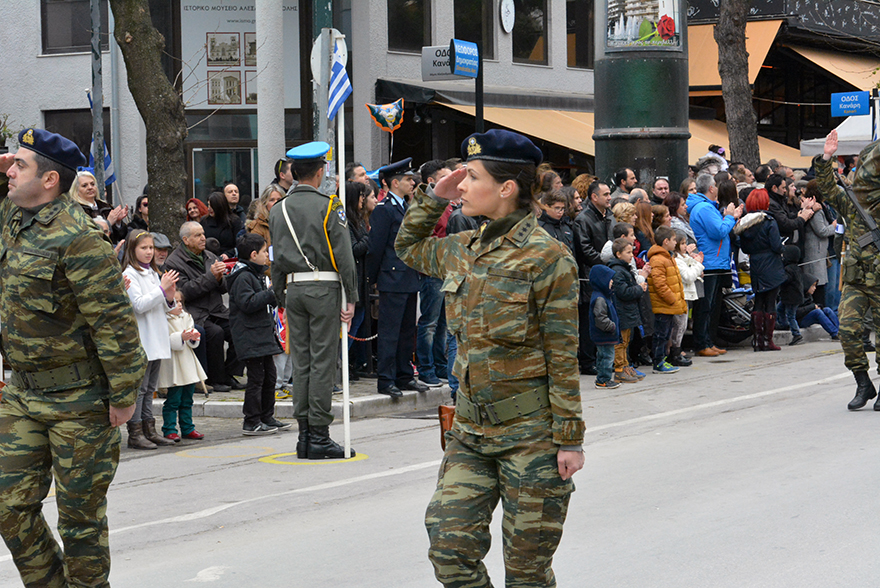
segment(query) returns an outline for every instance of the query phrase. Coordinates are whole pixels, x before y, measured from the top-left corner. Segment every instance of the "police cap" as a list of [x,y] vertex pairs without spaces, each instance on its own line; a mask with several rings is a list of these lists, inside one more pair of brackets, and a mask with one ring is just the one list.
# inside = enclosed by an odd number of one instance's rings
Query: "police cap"
[[530,163],[537,166],[543,161],[543,155],[540,149],[524,136],[514,132],[500,129],[493,129],[485,133],[478,133],[470,135],[461,145],[462,157],[468,161],[475,160],[486,160],[510,163]]
[[286,155],[290,159],[296,161],[319,160],[324,160],[325,156],[330,151],[330,145],[322,141],[313,141],[293,148],[287,151]]
[[409,157],[405,159],[397,162],[391,163],[379,169],[379,178],[385,180],[398,176],[407,175],[413,175],[413,170],[411,164],[413,158]]
[[74,171],[80,166],[85,165],[86,159],[75,143],[62,136],[42,129],[34,128],[28,128],[21,131],[18,136],[19,145],[43,156],[57,163]]

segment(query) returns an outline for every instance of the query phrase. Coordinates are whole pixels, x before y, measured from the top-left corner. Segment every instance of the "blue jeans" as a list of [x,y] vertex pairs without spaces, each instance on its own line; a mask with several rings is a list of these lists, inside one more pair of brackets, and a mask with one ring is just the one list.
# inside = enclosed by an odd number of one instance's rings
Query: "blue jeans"
[[833,310],[836,314],[839,308],[841,293],[839,288],[840,270],[840,261],[836,259],[832,259],[831,264],[827,271],[828,273],[828,281],[825,287],[825,306]]
[[826,307],[822,308],[817,308],[811,311],[798,322],[800,327],[808,327],[814,324],[820,324],[829,335],[837,335],[839,328],[839,320],[837,315],[831,308]]
[[791,305],[785,304],[784,306],[783,304],[785,316],[789,326],[790,331],[793,336],[799,336],[800,332],[798,322],[796,316],[797,305]]
[[455,401],[456,395],[459,388],[459,381],[453,372],[457,354],[457,341],[454,335],[448,333],[447,337],[448,355],[447,353],[448,361],[447,367],[448,383],[451,389],[452,400]]
[[667,347],[674,321],[675,315],[661,314],[654,314],[653,354],[653,362],[655,367],[660,365],[667,359]]
[[442,280],[420,274],[419,279],[420,290],[419,294],[421,315],[418,321],[416,352],[420,379],[437,379],[436,368],[446,366],[446,333],[445,314],[441,323],[444,297],[440,290]]
[[[353,336],[356,336],[365,318],[365,310],[364,306],[357,306],[355,310],[348,333]],[[352,345],[355,341],[349,337],[348,344],[349,350],[351,349]]]
[[613,375],[613,367],[615,351],[615,345],[611,344],[596,344],[596,368],[597,372],[596,383],[601,384],[609,382]]

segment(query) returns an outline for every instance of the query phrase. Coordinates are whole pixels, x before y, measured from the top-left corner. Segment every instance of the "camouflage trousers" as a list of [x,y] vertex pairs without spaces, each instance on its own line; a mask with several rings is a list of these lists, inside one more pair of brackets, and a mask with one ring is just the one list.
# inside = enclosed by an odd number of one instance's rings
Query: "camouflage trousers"
[[839,308],[839,336],[844,354],[845,366],[853,372],[868,371],[870,366],[863,344],[864,320],[865,315],[870,311],[874,318],[874,331],[880,334],[880,289],[874,289],[859,285],[844,283],[842,290]]
[[571,480],[563,481],[558,473],[557,448],[548,434],[550,427],[542,422],[540,427],[530,427],[531,435],[484,437],[464,433],[456,428],[446,434],[446,448],[437,487],[426,513],[426,525],[430,541],[429,555],[437,579],[446,586],[458,588],[488,588],[492,586],[483,560],[490,547],[490,521],[500,498],[503,510],[503,550],[507,588],[556,587],[556,579],[550,565],[560,540],[570,498],[575,486]]
[[[90,390],[79,389],[49,394],[22,390],[7,384],[0,402],[0,439],[3,449],[0,453],[0,531],[26,587],[59,588],[71,586],[109,587],[110,558],[106,509],[106,493],[118,466],[121,436],[118,429],[110,426],[107,405]],[[49,491],[54,472],[59,531],[64,547],[63,553],[42,514],[42,503]]]

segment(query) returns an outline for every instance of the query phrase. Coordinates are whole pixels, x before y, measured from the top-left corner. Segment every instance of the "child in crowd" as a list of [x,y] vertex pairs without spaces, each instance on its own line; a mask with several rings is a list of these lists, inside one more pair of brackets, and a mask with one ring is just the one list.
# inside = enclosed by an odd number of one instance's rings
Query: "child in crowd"
[[153,238],[148,231],[133,231],[127,239],[123,261],[123,275],[131,281],[127,291],[131,300],[137,322],[141,344],[147,356],[148,362],[145,375],[137,397],[135,411],[128,423],[128,446],[137,449],[155,449],[160,445],[174,445],[173,441],[164,438],[157,433],[152,412],[153,391],[157,389],[160,361],[172,357],[168,336],[166,314],[173,307],[178,275],[175,271],[165,272],[160,279],[155,263]]
[[619,321],[612,294],[614,270],[604,265],[594,265],[590,272],[590,281],[593,290],[590,303],[589,318],[589,325],[590,337],[597,350],[596,368],[597,376],[595,383],[596,388],[603,389],[611,389],[616,388],[620,385],[616,380],[612,379],[615,347],[620,338]]
[[[688,245],[688,236],[682,231],[676,230],[676,247],[673,255],[681,277],[683,288],[683,296],[688,308],[698,297],[696,282],[702,279],[703,266],[701,262],[703,253],[695,252],[696,244]],[[692,361],[682,353],[682,341],[687,327],[688,317],[688,312],[675,316],[670,341],[669,362],[674,366],[686,367],[692,365]]]
[[[167,388],[167,395],[163,405],[163,421],[162,432],[165,438],[177,443],[183,438],[198,440],[204,439],[204,435],[195,430],[192,418],[193,397],[196,383],[204,381],[207,377],[193,350],[200,345],[200,333],[195,329],[192,317],[183,307],[184,300],[181,292],[177,291],[175,297],[176,304],[167,314],[167,327],[171,351],[171,358],[161,363],[159,373],[159,387]],[[178,434],[176,425],[179,420],[181,434]]]
[[833,309],[815,304],[812,297],[816,290],[818,281],[813,279],[810,286],[805,293],[805,302],[796,310],[796,317],[799,327],[808,327],[819,323],[830,336],[833,341],[839,340],[839,318]]
[[566,215],[567,206],[567,200],[564,194],[559,191],[554,191],[550,192],[545,192],[541,197],[540,201],[543,211],[538,220],[540,226],[546,230],[553,238],[565,244],[569,251],[573,251],[573,231],[571,223],[569,219]]
[[667,361],[667,345],[669,341],[673,322],[673,317],[687,312],[687,305],[684,298],[682,279],[672,254],[676,247],[676,233],[669,227],[660,225],[655,232],[655,244],[648,250],[648,258],[651,268],[648,284],[654,318],[653,349],[653,372],[666,374],[677,372],[679,368],[674,366]]
[[783,252],[785,279],[780,289],[780,300],[784,309],[784,313],[792,335],[792,339],[789,345],[797,345],[803,342],[796,316],[797,308],[804,302],[803,291],[803,273],[799,265],[799,261],[801,253],[799,248],[795,245],[785,245]]
[[269,260],[268,245],[263,237],[255,233],[245,233],[237,240],[238,261],[227,278],[229,290],[230,323],[234,345],[241,360],[245,362],[248,377],[243,406],[243,435],[266,435],[291,428],[291,424],[278,421],[274,416],[276,375],[274,356],[283,351],[277,335],[275,319],[272,310],[276,305],[275,292],[268,288],[265,274]]
[[[630,367],[627,356],[627,351],[632,335],[633,329],[641,325],[641,317],[639,305],[639,301],[647,287],[647,283],[643,280],[640,284],[637,279],[638,275],[632,265],[633,255],[633,246],[631,241],[624,237],[614,239],[612,246],[612,251],[615,257],[607,265],[614,271],[613,286],[614,303],[617,310],[619,319],[620,340],[614,347],[614,378],[616,382],[625,383],[636,383],[645,377],[636,375],[634,368]],[[629,232],[633,233],[631,226]]]

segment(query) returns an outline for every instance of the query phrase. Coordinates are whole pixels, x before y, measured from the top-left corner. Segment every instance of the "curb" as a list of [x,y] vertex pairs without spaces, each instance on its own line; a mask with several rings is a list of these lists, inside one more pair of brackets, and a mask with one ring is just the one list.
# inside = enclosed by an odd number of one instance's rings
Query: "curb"
[[[395,399],[377,393],[350,398],[350,418],[360,418],[400,414],[434,408],[451,400],[449,386],[443,386],[436,388],[430,388],[427,392],[403,391],[403,397]],[[197,393],[193,406],[193,416],[198,417],[232,418],[239,419],[243,418],[242,411],[243,401],[219,401],[207,399]],[[276,402],[275,417],[282,419],[293,419],[293,401],[285,400]],[[335,420],[341,420],[343,416],[343,403],[334,399],[331,411]],[[160,414],[164,399],[155,398],[153,402],[154,414]]]

